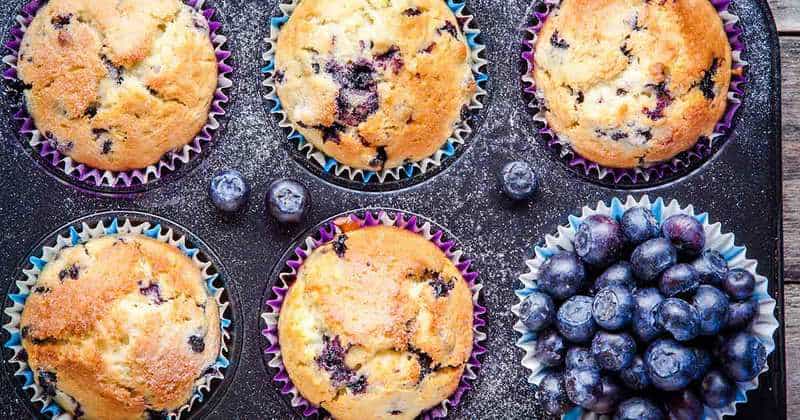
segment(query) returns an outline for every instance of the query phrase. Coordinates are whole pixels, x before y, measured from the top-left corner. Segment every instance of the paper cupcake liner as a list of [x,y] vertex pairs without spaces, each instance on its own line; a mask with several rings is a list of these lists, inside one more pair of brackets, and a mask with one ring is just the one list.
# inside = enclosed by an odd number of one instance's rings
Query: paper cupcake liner
[[486,340],[486,333],[480,330],[487,324],[484,318],[487,309],[479,303],[480,292],[483,286],[478,280],[478,273],[470,268],[472,260],[464,258],[451,234],[419,216],[394,210],[367,209],[348,212],[332,218],[320,225],[317,234],[306,237],[294,250],[294,255],[288,259],[279,275],[279,279],[265,298],[264,311],[261,315],[265,328],[261,331],[269,343],[264,352],[264,358],[268,366],[276,371],[273,380],[281,386],[281,394],[291,398],[291,406],[307,417],[318,416],[322,410],[304,398],[290,379],[282,360],[280,345],[278,341],[278,321],[281,308],[291,285],[294,281],[300,267],[313,250],[333,240],[336,234],[341,231],[333,221],[345,217],[360,227],[366,227],[379,225],[394,226],[419,234],[432,242],[441,249],[459,270],[472,291],[473,297],[473,347],[456,391],[448,398],[420,415],[426,420],[446,417],[450,408],[456,407],[460,402],[465,392],[472,388],[471,382],[475,380],[481,364],[478,358],[487,351],[481,343]]
[[[372,183],[382,184],[391,181],[397,181],[423,175],[434,169],[442,166],[445,159],[455,156],[459,149],[464,147],[468,136],[474,131],[469,119],[458,121],[451,136],[446,140],[441,148],[432,155],[420,161],[408,163],[395,168],[389,168],[378,171],[358,169],[348,166],[325,154],[307,141],[303,135],[294,129],[278,97],[274,79],[275,70],[274,63],[277,42],[281,29],[301,0],[283,0],[278,5],[281,14],[270,19],[270,36],[266,39],[267,49],[263,56],[266,65],[260,70],[266,79],[262,83],[267,91],[265,97],[271,104],[270,112],[279,120],[279,126],[287,132],[289,141],[297,143],[296,151],[304,155],[305,159],[323,172],[345,178],[351,181],[359,180],[365,184]],[[484,107],[482,100],[486,95],[485,86],[489,78],[485,70],[488,63],[482,56],[485,46],[477,39],[481,32],[473,25],[474,16],[465,11],[466,0],[443,0],[452,11],[460,25],[470,51],[470,65],[477,84],[477,91],[473,96],[468,107],[473,115]]]
[[[12,375],[22,377],[24,395],[28,396],[35,407],[41,406],[39,413],[54,419],[69,419],[73,417],[58,405],[52,398],[44,393],[42,387],[34,381],[34,374],[27,362],[27,356],[22,346],[19,325],[26,300],[38,280],[39,275],[46,264],[57,256],[60,250],[108,235],[125,234],[139,234],[179,248],[200,269],[209,295],[215,299],[219,307],[221,332],[220,353],[216,361],[195,381],[193,394],[188,402],[167,416],[172,420],[179,419],[208,397],[213,381],[222,380],[230,364],[232,337],[232,316],[228,310],[230,302],[217,270],[212,264],[210,259],[199,249],[187,244],[187,239],[185,235],[170,228],[163,228],[160,223],[140,222],[121,216],[111,215],[98,221],[92,226],[88,221],[74,222],[66,228],[69,232],[56,234],[54,239],[40,245],[28,258],[26,265],[22,270],[23,278],[15,282],[9,289],[8,303],[3,311],[9,320],[3,326],[10,338],[2,345],[14,354],[7,360],[10,370],[13,363],[17,366]],[[65,400],[76,401],[68,396]],[[11,377],[11,384],[15,382]]]
[[[529,271],[519,277],[524,288],[514,291],[520,302],[512,307],[512,312],[519,318],[521,302],[537,288],[537,281],[542,264],[553,255],[561,250],[573,251],[572,241],[579,225],[586,217],[596,214],[606,215],[619,221],[626,210],[632,207],[639,206],[650,209],[658,223],[675,214],[686,214],[692,216],[702,224],[706,235],[705,249],[712,249],[720,252],[731,268],[745,269],[756,277],[756,286],[753,298],[758,302],[758,313],[747,330],[759,338],[764,345],[769,356],[774,350],[776,346],[773,336],[779,324],[774,314],[776,302],[768,293],[768,279],[757,272],[757,261],[746,257],[747,247],[735,244],[735,237],[733,233],[723,233],[720,222],[710,224],[708,213],[696,213],[692,205],[683,207],[674,199],[666,205],[661,197],[652,201],[645,195],[638,201],[629,195],[624,204],[617,198],[612,199],[610,208],[603,202],[598,202],[596,208],[584,207],[580,216],[569,215],[567,226],[559,226],[555,235],[546,235],[544,245],[535,247],[534,258],[524,261]],[[535,355],[535,347],[536,333],[526,328],[519,319],[513,328],[522,336],[516,342],[516,346],[526,351],[521,364],[531,372],[527,382],[538,385],[547,372],[547,367],[537,361]],[[758,376],[747,382],[738,382],[735,402],[718,410],[705,406],[704,419],[720,419],[724,416],[731,416],[736,414],[736,405],[747,401],[747,391],[759,388]],[[562,418],[572,420],[578,419],[593,420],[602,417],[578,407],[565,414]],[[766,372],[769,367],[765,366],[761,373]]]
[[[81,188],[115,194],[115,189],[140,190],[200,156],[212,140],[214,132],[220,128],[219,118],[227,113],[223,107],[230,100],[224,91],[232,86],[232,81],[227,77],[234,69],[225,62],[231,55],[224,45],[228,39],[218,32],[223,24],[215,17],[216,9],[211,7],[203,8],[205,0],[183,0],[186,4],[200,12],[208,22],[210,39],[214,47],[218,66],[218,82],[208,114],[208,120],[192,141],[182,147],[180,151],[169,151],[158,162],[145,168],[126,171],[113,171],[97,169],[76,161],[60,152],[36,127],[33,119],[28,112],[24,99],[20,108],[13,117],[19,124],[18,132],[21,140],[35,157],[49,170],[53,170],[59,176]],[[11,29],[11,39],[3,44],[10,53],[2,58],[7,67],[2,73],[2,77],[11,83],[21,85],[22,81],[18,78],[17,67],[18,56],[24,34],[40,7],[45,4],[47,0],[32,0],[23,6]]]
[[530,26],[526,28],[527,35],[523,42],[523,50],[522,57],[526,64],[526,71],[522,78],[525,97],[530,100],[528,106],[539,126],[537,130],[546,146],[573,171],[588,178],[617,186],[629,186],[636,187],[661,183],[689,173],[713,155],[725,141],[732,130],[736,113],[741,106],[744,95],[744,86],[747,81],[745,73],[748,62],[741,58],[746,46],[741,38],[743,31],[739,22],[740,18],[729,11],[731,0],[709,0],[718,12],[732,49],[732,73],[727,99],[726,111],[715,127],[711,135],[700,137],[694,147],[679,154],[667,161],[634,168],[613,168],[604,166],[583,157],[574,151],[566,139],[562,139],[552,130],[547,122],[544,109],[540,104],[544,103],[544,96],[537,88],[532,73],[535,64],[534,60],[535,46],[538,34],[552,10],[557,9],[561,5],[561,0],[538,0],[533,9]]

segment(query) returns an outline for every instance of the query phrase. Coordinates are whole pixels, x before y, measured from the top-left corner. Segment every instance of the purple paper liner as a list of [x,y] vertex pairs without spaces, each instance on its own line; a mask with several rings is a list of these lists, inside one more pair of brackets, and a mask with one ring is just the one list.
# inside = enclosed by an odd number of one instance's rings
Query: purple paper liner
[[715,127],[711,135],[700,137],[694,147],[679,154],[667,161],[634,168],[613,168],[604,166],[581,156],[570,147],[568,143],[559,139],[557,135],[549,126],[541,111],[535,79],[531,76],[535,64],[534,59],[536,38],[552,10],[560,6],[561,0],[539,0],[534,4],[531,19],[532,25],[525,28],[530,36],[523,39],[523,49],[522,58],[526,64],[526,70],[523,76],[523,91],[527,97],[532,98],[527,106],[537,113],[535,119],[543,126],[537,129],[545,144],[571,169],[587,177],[611,183],[616,186],[622,185],[641,186],[645,184],[656,184],[669,178],[685,175],[701,163],[713,156],[732,131],[735,114],[741,106],[744,95],[743,87],[747,81],[745,71],[748,63],[741,58],[746,46],[741,38],[743,32],[738,17],[728,10],[732,0],[709,0],[718,12],[732,49],[732,73],[727,99],[726,111]]
[[[111,189],[111,193],[115,195],[114,189],[127,188],[140,189],[160,179],[166,174],[174,172],[181,166],[201,155],[204,146],[212,141],[213,134],[220,126],[217,118],[226,114],[223,106],[228,103],[229,97],[223,92],[232,86],[232,81],[226,76],[234,70],[225,61],[232,55],[224,46],[228,39],[219,33],[223,23],[214,18],[216,8],[203,8],[204,0],[184,0],[184,3],[201,12],[209,26],[209,36],[215,51],[218,64],[218,82],[210,108],[208,121],[191,142],[183,146],[180,152],[170,151],[163,156],[158,163],[145,168],[119,172],[97,169],[81,163],[73,162],[71,158],[63,154],[37,130],[24,102],[12,118],[19,123],[20,140],[28,138],[23,143],[51,169],[66,175],[71,182],[79,182],[78,188],[101,189]],[[2,58],[6,66],[1,76],[12,83],[21,84],[17,74],[16,64],[18,59],[19,49],[26,30],[38,10],[45,4],[47,0],[32,0],[23,6],[10,31],[11,39],[4,43],[4,47],[10,52]]]
[[285,264],[284,271],[280,271],[278,284],[272,287],[265,301],[264,311],[261,316],[267,326],[261,331],[269,343],[263,353],[268,365],[276,370],[273,380],[280,385],[280,391],[283,396],[291,396],[291,405],[302,412],[304,418],[320,414],[320,409],[301,396],[289,377],[280,357],[280,346],[278,339],[277,319],[288,291],[304,261],[313,250],[333,240],[338,230],[336,222],[345,219],[357,224],[360,228],[380,225],[395,226],[422,235],[434,243],[454,263],[473,293],[473,348],[455,393],[436,406],[422,413],[420,417],[427,420],[447,417],[448,407],[454,408],[459,404],[465,392],[472,388],[471,381],[477,378],[477,372],[482,365],[478,358],[488,350],[480,344],[486,339],[486,334],[478,329],[487,325],[484,316],[488,310],[478,300],[482,284],[477,281],[478,273],[470,269],[473,260],[463,259],[455,240],[445,238],[445,231],[429,222],[422,220],[416,215],[392,211],[393,215],[385,210],[377,209],[364,209],[364,216],[357,215],[363,210],[356,210],[333,218],[323,223],[318,229],[317,235],[310,235],[299,245],[294,248],[294,255]]

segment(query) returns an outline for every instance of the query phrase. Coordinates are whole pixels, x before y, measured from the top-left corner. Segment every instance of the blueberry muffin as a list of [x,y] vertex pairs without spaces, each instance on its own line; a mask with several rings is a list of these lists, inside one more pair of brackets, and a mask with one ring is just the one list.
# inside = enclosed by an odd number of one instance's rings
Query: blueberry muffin
[[291,286],[279,316],[279,340],[284,363],[290,378],[303,396],[313,404],[323,407],[336,419],[412,419],[450,396],[456,389],[472,349],[473,308],[471,291],[459,271],[440,249],[420,235],[396,227],[376,226],[347,231],[337,236],[334,241],[314,250],[299,269],[295,283]]
[[590,160],[613,168],[629,168],[665,161],[694,146],[700,137],[711,135],[716,124],[724,114],[732,69],[731,48],[718,13],[708,0],[565,0],[549,16],[539,34],[535,47],[533,76],[538,89],[543,96],[547,122],[562,140],[567,141],[577,153]]
[[74,416],[90,419],[140,419],[174,410],[188,402],[196,382],[215,361],[220,351],[220,317],[217,303],[207,292],[200,270],[190,259],[173,246],[139,235],[104,236],[74,247],[65,248],[44,267],[25,304],[20,323],[22,342],[35,381],[63,408]]
[[315,146],[338,161],[351,167],[378,171],[421,160],[434,154],[445,143],[477,89],[470,65],[470,52],[455,16],[443,0],[350,0],[338,3],[322,0],[302,0],[281,30],[276,48],[274,77],[278,95],[291,124]]
[[25,33],[19,54],[18,74],[25,87],[25,102],[37,128],[54,147],[77,162],[102,170],[121,171],[144,168],[157,162],[165,154],[189,143],[207,122],[209,110],[217,84],[217,64],[207,22],[201,14],[178,0],[135,1],[51,0],[40,9]]

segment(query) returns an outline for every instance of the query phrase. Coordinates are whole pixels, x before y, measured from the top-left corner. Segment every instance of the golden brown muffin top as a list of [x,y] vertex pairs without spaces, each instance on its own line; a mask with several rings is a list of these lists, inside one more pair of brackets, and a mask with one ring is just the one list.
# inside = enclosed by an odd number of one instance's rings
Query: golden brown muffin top
[[564,0],[560,7],[551,13],[540,32],[535,47],[535,65],[533,74],[538,90],[544,95],[547,121],[556,133],[584,157],[609,167],[629,168],[667,160],[695,145],[699,137],[710,135],[725,110],[731,75],[731,48],[718,13],[708,0],[647,1],[643,0]]
[[174,410],[189,401],[196,381],[217,358],[220,347],[220,321],[218,303],[208,294],[199,268],[176,247],[139,235],[118,235],[94,239],[78,246],[65,248],[44,267],[25,304],[20,323],[22,342],[37,383],[64,408],[74,414],[76,405],[87,419],[145,419],[148,411]]
[[180,149],[191,141],[207,121],[209,108],[217,85],[217,63],[206,20],[201,14],[178,0],[51,0],[39,10],[24,35],[18,61],[19,78],[26,84],[25,96],[27,108],[38,130],[64,154],[76,161],[102,170],[121,171],[144,168],[157,162],[167,152]]
[[305,398],[329,411],[337,419],[389,418],[394,419],[411,419],[444,400],[455,391],[472,349],[473,304],[471,291],[457,268],[437,246],[422,236],[396,227],[376,226],[344,231],[334,241],[314,250],[299,269],[295,283],[291,286],[279,316],[279,339],[283,360],[292,381]]
[[452,133],[464,107],[468,106],[477,89],[470,65],[470,52],[455,16],[443,0],[352,0],[341,2],[318,0],[302,0],[279,33],[275,57],[277,94],[292,125],[314,145],[326,154],[351,167],[378,171],[421,160],[434,154]]

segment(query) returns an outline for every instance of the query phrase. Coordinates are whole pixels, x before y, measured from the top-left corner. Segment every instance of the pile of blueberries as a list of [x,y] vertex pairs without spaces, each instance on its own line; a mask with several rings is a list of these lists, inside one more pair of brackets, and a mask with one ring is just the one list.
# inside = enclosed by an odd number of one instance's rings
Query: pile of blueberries
[[736,382],[749,381],[758,376],[766,364],[766,350],[760,339],[747,331],[756,314],[757,304],[754,297],[755,277],[745,270],[728,268],[726,260],[715,250],[704,250],[706,237],[702,226],[694,217],[683,214],[671,216],[659,226],[649,209],[634,206],[626,211],[619,222],[604,215],[589,215],[578,227],[573,242],[575,252],[562,251],[553,255],[541,266],[537,290],[525,298],[520,307],[520,319],[527,328],[538,333],[535,348],[535,358],[549,368],[537,390],[538,398],[547,412],[559,416],[575,406],[600,414],[613,414],[613,419],[702,419],[704,407],[721,408],[733,403],[736,395]]

